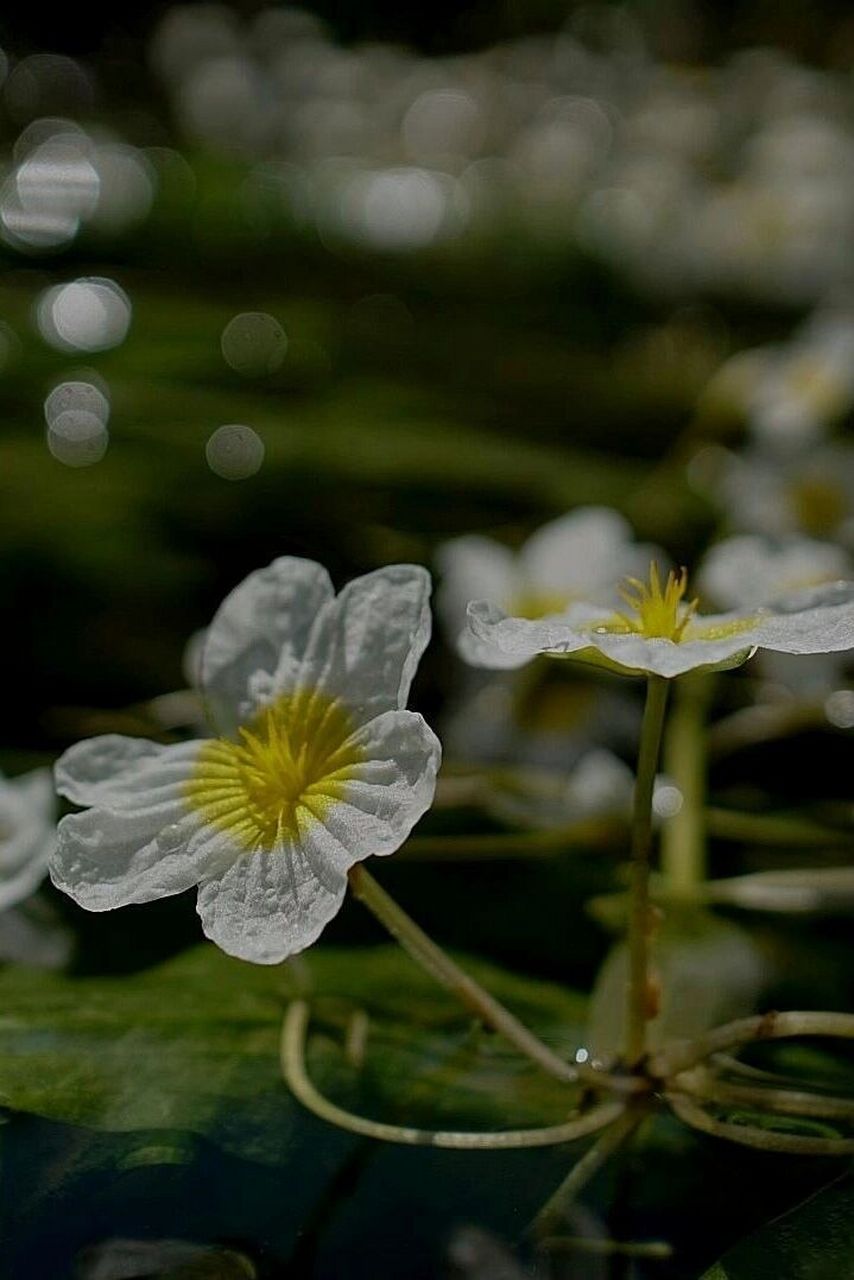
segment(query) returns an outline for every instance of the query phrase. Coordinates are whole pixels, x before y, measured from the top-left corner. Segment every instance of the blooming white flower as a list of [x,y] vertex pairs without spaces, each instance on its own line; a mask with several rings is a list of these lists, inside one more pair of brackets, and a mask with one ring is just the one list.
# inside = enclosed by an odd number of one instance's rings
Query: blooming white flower
[[790,449],[811,445],[850,408],[854,394],[854,320],[844,312],[818,312],[791,343],[769,355],[767,368],[749,397],[747,406],[750,431],[760,441],[774,448]]
[[642,571],[655,549],[634,543],[631,525],[616,511],[602,507],[582,507],[542,526],[516,553],[492,539],[478,535],[463,536],[444,545],[438,556],[443,578],[438,604],[462,657],[473,665],[507,669],[520,666],[528,659],[483,643],[465,624],[467,604],[474,599],[489,599],[513,615],[533,619],[561,615],[573,601],[586,600],[607,604],[617,602],[615,586],[622,578]]
[[671,573],[663,585],[653,563],[648,584],[633,578],[623,596],[628,611],[616,612],[585,602],[571,605],[563,615],[537,620],[509,616],[488,601],[473,601],[468,608],[469,623],[478,640],[521,663],[541,653],[598,662],[626,674],[649,673],[671,678],[694,669],[739,665],[759,647],[782,653],[825,653],[854,649],[854,582],[839,582],[809,589],[753,609],[703,616],[696,612],[696,601],[686,602],[687,575]]
[[0,912],[13,907],[33,894],[47,874],[48,861],[56,843],[55,809],[56,803],[50,770],[41,768],[11,779],[0,776]]
[[336,597],[325,569],[311,561],[284,556],[246,578],[223,602],[208,631],[201,665],[202,685],[219,737],[167,746],[110,734],[76,744],[56,764],[59,792],[88,809],[62,819],[51,874],[54,883],[87,909],[100,910],[147,901],[199,886],[197,907],[205,934],[228,953],[260,963],[276,963],[310,945],[342,905],[349,868],[360,859],[396,850],[431,803],[440,755],[440,744],[420,715],[404,709],[417,664],[430,636],[429,574],[418,566],[394,565],[354,580]]

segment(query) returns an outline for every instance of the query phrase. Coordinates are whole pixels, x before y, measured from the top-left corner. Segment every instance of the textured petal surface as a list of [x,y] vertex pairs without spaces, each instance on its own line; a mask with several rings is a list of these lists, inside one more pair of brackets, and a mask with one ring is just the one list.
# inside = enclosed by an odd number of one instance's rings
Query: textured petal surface
[[775,603],[761,619],[757,627],[757,644],[778,652],[807,654],[839,652],[854,649],[854,582],[841,582],[814,589]]
[[313,561],[292,557],[282,557],[250,575],[227,596],[208,629],[201,658],[201,680],[217,730],[231,731],[237,723],[250,718],[257,705],[269,697],[273,674],[278,671],[280,680],[289,680],[300,664],[310,633],[321,610],[333,597],[333,588],[325,568]]
[[311,634],[303,661],[298,671],[287,660],[276,674],[276,690],[285,691],[297,684],[342,699],[357,723],[364,723],[387,710],[404,707],[414,674],[430,635],[430,575],[423,567],[403,564],[390,566],[351,581],[320,613]]
[[[180,892],[194,885],[207,870],[224,866],[237,852],[219,831],[202,823],[198,815],[189,810],[183,792],[202,743],[194,742],[165,747],[140,742],[140,751],[109,754],[114,743],[126,744],[134,740],[102,738],[79,744],[62,758],[64,789],[74,800],[96,806],[64,818],[58,826],[56,850],[49,869],[54,884],[90,910],[104,910]],[[115,772],[98,783],[95,771],[98,762],[114,761]]]
[[276,848],[243,855],[222,874],[206,878],[199,888],[198,909],[206,935],[230,954],[258,963],[276,963],[310,946],[339,909],[345,894],[349,867],[372,854],[389,854],[399,847],[432,801],[440,755],[439,742],[420,716],[408,711],[387,712],[361,728],[355,736],[368,757],[359,767],[358,776],[347,784],[346,798],[323,812],[322,819],[307,825],[298,839],[288,839]]
[[57,790],[74,803],[83,806],[101,806],[128,810],[147,804],[173,799],[195,761],[201,742],[195,741],[166,746],[145,739],[111,735],[102,735],[76,743],[57,760],[54,771]]

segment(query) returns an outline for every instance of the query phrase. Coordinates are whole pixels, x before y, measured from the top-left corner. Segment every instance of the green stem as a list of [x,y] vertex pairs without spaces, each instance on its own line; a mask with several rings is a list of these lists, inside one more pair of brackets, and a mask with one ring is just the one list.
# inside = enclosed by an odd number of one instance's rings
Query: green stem
[[362,902],[417,963],[439,983],[454,994],[470,1011],[510,1042],[522,1053],[550,1074],[566,1082],[577,1082],[577,1070],[553,1051],[462,969],[422,930],[362,866],[358,864],[349,871],[350,887],[355,897]]
[[636,1067],[645,1056],[647,1024],[649,1016],[649,943],[651,927],[651,915],[649,889],[650,859],[652,839],[652,805],[654,785],[660,750],[669,685],[668,680],[660,676],[649,674],[634,793],[631,844],[632,870],[628,945],[629,953],[629,977],[626,1031],[626,1064],[631,1068]]
[[672,899],[695,900],[707,876],[706,841],[704,810],[706,786],[706,716],[713,683],[709,675],[687,676],[678,683],[664,743],[664,770],[682,794],[681,809],[664,823],[661,839],[661,869],[667,894]]
[[693,1039],[673,1042],[654,1055],[649,1065],[650,1074],[666,1081],[715,1055],[753,1042],[807,1036],[816,1036],[854,1040],[854,1014],[826,1011],[773,1011],[768,1013],[740,1019],[720,1026]]

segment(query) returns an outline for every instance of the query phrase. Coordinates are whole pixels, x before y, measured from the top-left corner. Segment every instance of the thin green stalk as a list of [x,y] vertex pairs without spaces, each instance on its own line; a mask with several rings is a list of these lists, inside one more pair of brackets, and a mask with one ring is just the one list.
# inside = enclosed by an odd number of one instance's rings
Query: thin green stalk
[[664,745],[664,770],[682,794],[680,810],[664,823],[661,839],[661,869],[668,898],[695,901],[707,876],[706,839],[704,812],[706,785],[706,718],[713,682],[707,674],[695,674],[679,680],[668,722]]
[[522,1053],[550,1074],[566,1082],[577,1082],[577,1070],[553,1051],[462,969],[422,930],[362,866],[358,864],[349,871],[350,887],[355,897],[365,905],[417,963],[439,983],[448,989],[474,1014],[510,1042]]
[[645,1057],[649,1008],[649,944],[652,918],[649,889],[650,859],[652,840],[652,806],[655,778],[658,765],[669,685],[669,681],[661,676],[649,674],[634,793],[631,844],[632,870],[628,945],[629,953],[629,978],[625,1052],[626,1064],[631,1068],[636,1067]]

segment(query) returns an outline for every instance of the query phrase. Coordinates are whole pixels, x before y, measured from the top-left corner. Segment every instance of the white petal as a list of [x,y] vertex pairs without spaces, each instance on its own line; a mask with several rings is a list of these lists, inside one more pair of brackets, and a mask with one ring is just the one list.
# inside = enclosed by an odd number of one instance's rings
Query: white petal
[[854,649],[854,582],[841,582],[804,592],[783,601],[776,602],[769,612],[764,614],[756,627],[757,643],[763,647],[777,652],[806,654],[838,652]]
[[516,558],[510,550],[492,539],[476,534],[455,539],[443,545],[438,551],[437,562],[443,579],[437,595],[437,607],[450,634],[455,637],[464,624],[468,602],[473,599],[485,599],[502,606],[508,606],[517,589]]
[[201,659],[201,681],[218,728],[228,730],[250,718],[256,705],[268,697],[270,682],[258,681],[258,675],[272,677],[278,669],[281,680],[296,670],[302,658],[312,626],[324,605],[333,598],[333,588],[325,568],[311,560],[283,556],[264,568],[252,573],[229,594],[216,613],[208,630]]
[[299,840],[292,839],[276,849],[241,855],[223,874],[210,876],[200,886],[197,906],[205,934],[228,953],[256,963],[274,964],[310,946],[338,911],[345,897],[348,868],[372,854],[389,854],[399,847],[432,800],[440,753],[439,742],[419,715],[405,711],[384,713],[353,736],[369,758],[359,768],[359,776],[347,784],[347,796],[306,828]]
[[393,565],[351,581],[334,600],[324,607],[311,634],[300,671],[295,676],[290,664],[276,675],[276,689],[283,690],[296,683],[341,699],[360,724],[387,710],[404,707],[417,665],[430,637],[430,575],[420,565]]
[[275,964],[311,945],[340,908],[347,889],[347,864],[338,844],[318,823],[301,843],[288,842],[284,847],[241,854],[223,873],[205,880],[199,887],[197,908],[205,935],[230,955],[259,964]]
[[533,620],[510,618],[482,602],[474,602],[469,608],[470,625],[476,636],[504,653],[517,655],[524,660],[543,652],[556,656],[589,656],[599,654],[625,672],[652,673],[671,678],[691,670],[743,660],[758,643],[759,626],[745,622],[739,613],[699,619],[699,623],[718,629],[730,627],[732,632],[719,638],[685,640],[677,644],[667,639],[596,630],[597,622],[607,622],[611,614],[585,605],[572,606],[562,617]]
[[[607,589],[609,598],[625,575],[649,564],[649,555],[644,551],[641,566],[632,543],[633,532],[628,522],[617,512],[604,506],[577,509],[544,525],[524,545],[521,555],[521,575],[528,591],[546,594],[564,593],[588,600]],[[484,593],[472,593],[470,598],[493,599],[495,603],[502,603]]]
[[[202,743],[194,742],[165,747],[144,743],[151,751],[119,755],[119,767],[112,777],[99,782],[93,770],[98,760],[98,746],[110,740],[94,739],[91,757],[85,752],[90,743],[82,743],[65,755],[64,788],[76,801],[96,806],[65,818],[58,825],[56,850],[49,869],[53,883],[89,910],[102,910],[177,893],[196,884],[204,873],[223,866],[237,854],[228,839],[187,807],[183,789]],[[116,739],[121,744],[134,740]]]
[[55,766],[56,787],[59,792],[77,805],[127,809],[174,798],[192,766],[201,743],[194,741],[166,746],[141,738],[131,738],[119,735],[103,735],[77,742],[59,758]]
[[101,911],[180,893],[198,883],[204,875],[221,870],[238,856],[238,851],[223,833],[204,823],[177,802],[158,816],[152,813],[142,815],[103,809],[91,809],[63,818],[58,826],[57,848],[49,867],[52,882],[88,910]]

